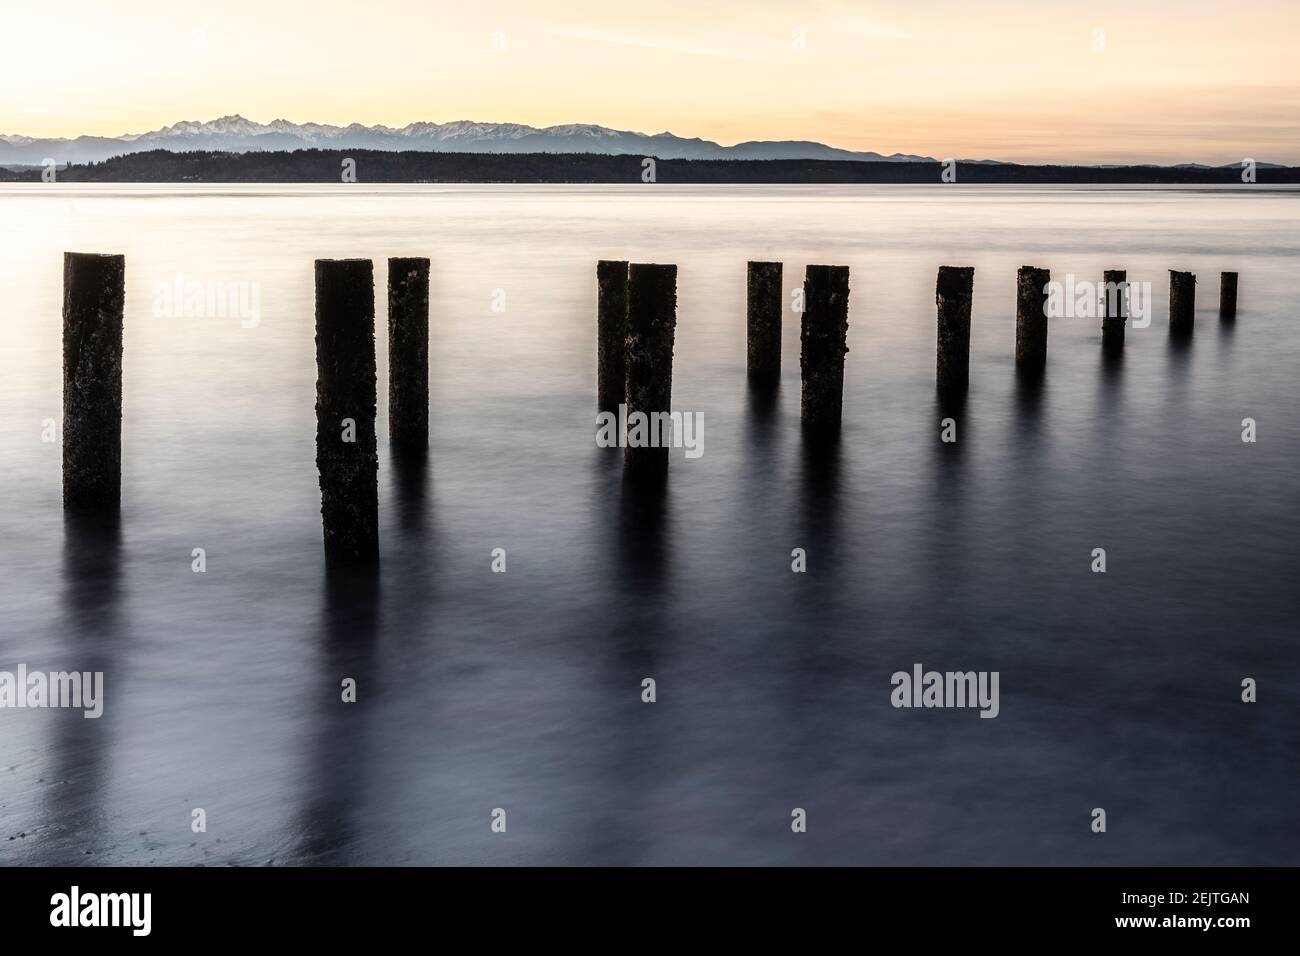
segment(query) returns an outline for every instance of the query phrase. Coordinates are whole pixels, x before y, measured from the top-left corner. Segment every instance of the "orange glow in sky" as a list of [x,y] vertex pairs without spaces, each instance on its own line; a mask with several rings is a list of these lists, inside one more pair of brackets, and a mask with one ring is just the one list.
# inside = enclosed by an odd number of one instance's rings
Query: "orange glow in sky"
[[830,0],[679,0],[549,3],[501,0],[473,4],[399,0],[323,4],[316,0],[169,0],[63,0],[59,4],[18,3],[7,10],[0,45],[0,132],[35,136],[114,135],[234,113],[265,121],[385,124],[465,119],[545,125],[581,122],[652,133],[665,131],[730,143],[753,139],[811,139],[846,148],[952,157],[1033,161],[1234,163],[1246,158],[1300,165],[1299,2],[1274,0],[1237,4],[1199,0],[1071,3],[1042,0],[926,0],[890,5]]

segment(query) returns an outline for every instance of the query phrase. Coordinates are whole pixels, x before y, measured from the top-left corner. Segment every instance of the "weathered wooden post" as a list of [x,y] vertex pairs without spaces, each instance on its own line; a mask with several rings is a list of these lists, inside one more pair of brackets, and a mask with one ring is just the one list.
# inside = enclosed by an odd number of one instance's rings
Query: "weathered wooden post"
[[1234,319],[1236,314],[1238,276],[1238,272],[1221,272],[1220,302],[1220,318],[1229,320]]
[[378,560],[376,400],[373,263],[369,260],[315,260],[317,391],[317,462],[322,500],[324,544],[327,562],[369,562]]
[[600,260],[597,264],[598,303],[597,308],[598,370],[598,410],[617,414],[619,405],[623,403],[626,384],[625,350],[627,333],[628,279],[629,265],[627,261]]
[[842,417],[844,356],[847,352],[849,270],[847,266],[807,265],[804,286],[804,308],[801,319],[801,416],[804,429],[830,435],[838,432]]
[[782,288],[783,266],[781,262],[749,261],[747,267],[747,374],[751,382],[763,386],[774,385],[780,379],[782,326]]
[[66,509],[115,513],[120,509],[123,329],[125,260],[123,255],[65,253],[63,280],[63,394],[62,459],[63,501]]
[[1170,270],[1169,303],[1169,315],[1170,333],[1174,335],[1190,335],[1194,327],[1195,293],[1196,278],[1193,273]]
[[1105,270],[1103,280],[1102,303],[1102,346],[1104,351],[1114,353],[1122,351],[1125,340],[1127,313],[1127,291],[1126,270]]
[[1031,376],[1043,375],[1046,365],[1048,336],[1048,284],[1050,280],[1050,270],[1023,265],[1017,272],[1017,313],[1015,358],[1018,371]]
[[[637,482],[658,480],[666,475],[670,449],[660,440],[655,448],[649,444],[652,437],[671,440],[671,424],[666,435],[661,431],[662,417],[671,413],[672,365],[676,319],[676,265],[632,263],[628,268],[625,353],[625,398],[629,439],[624,451],[625,477]],[[644,441],[634,446],[633,414],[644,415],[646,426],[640,431]]]
[[936,377],[939,390],[949,396],[959,396],[967,390],[969,377],[969,350],[974,267],[940,266],[936,289],[937,325],[937,350]]
[[426,258],[389,258],[388,265],[389,441],[395,451],[409,456],[426,453],[428,443],[428,340],[430,259]]

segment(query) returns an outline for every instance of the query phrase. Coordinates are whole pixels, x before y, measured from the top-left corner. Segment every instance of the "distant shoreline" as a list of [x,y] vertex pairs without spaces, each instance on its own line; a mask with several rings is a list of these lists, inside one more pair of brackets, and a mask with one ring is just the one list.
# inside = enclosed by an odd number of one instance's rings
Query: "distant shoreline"
[[[659,184],[923,184],[950,181],[972,184],[1244,184],[1242,167],[1085,166],[998,164],[975,162],[878,162],[847,160],[716,160],[652,159],[643,156],[572,153],[457,153],[413,151],[311,149],[280,152],[176,152],[161,150],[129,154],[90,164],[71,164],[55,169],[56,182],[104,183],[343,183],[347,161],[352,161],[357,183],[482,183],[629,184],[646,182],[649,175]],[[1253,173],[1257,184],[1300,184],[1300,167],[1259,166]],[[0,168],[0,182],[41,182],[45,169],[31,167],[19,170]]]

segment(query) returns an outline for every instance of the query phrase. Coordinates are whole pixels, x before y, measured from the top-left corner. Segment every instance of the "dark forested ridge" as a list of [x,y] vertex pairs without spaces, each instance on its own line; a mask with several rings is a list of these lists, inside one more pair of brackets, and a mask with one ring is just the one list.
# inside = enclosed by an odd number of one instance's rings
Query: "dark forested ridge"
[[[308,150],[285,152],[178,152],[158,150],[111,158],[103,162],[58,168],[58,182],[246,183],[340,183],[349,160],[354,164],[357,183],[641,183],[646,172],[644,157],[632,155],[534,153],[525,154],[442,153],[425,151],[343,150]],[[684,160],[654,160],[654,181],[659,183],[764,184],[903,183],[941,183],[944,165],[937,162],[880,162],[825,160]],[[958,183],[1239,184],[1243,182],[1241,167],[1076,166],[1024,165],[957,161],[954,174]],[[1300,167],[1260,166],[1255,179],[1260,184],[1300,183]],[[41,181],[41,169],[0,170],[0,181]]]

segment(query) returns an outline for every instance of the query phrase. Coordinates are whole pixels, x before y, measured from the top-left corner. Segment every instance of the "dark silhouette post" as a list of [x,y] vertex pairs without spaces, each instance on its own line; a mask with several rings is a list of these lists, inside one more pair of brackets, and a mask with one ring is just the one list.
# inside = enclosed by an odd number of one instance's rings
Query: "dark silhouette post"
[[848,323],[849,270],[848,266],[807,265],[804,286],[804,309],[801,319],[801,418],[805,429],[830,436],[838,432],[842,417],[843,375]]
[[936,289],[937,325],[937,350],[936,377],[939,390],[947,395],[960,396],[967,391],[969,376],[969,350],[974,267],[940,266]]
[[321,494],[325,555],[329,562],[370,562],[378,560],[376,409],[376,379],[373,264],[370,260],[315,260],[317,389],[317,461]]
[[389,258],[388,263],[389,432],[391,444],[395,451],[409,456],[427,453],[428,440],[428,337],[430,260],[426,258]]
[[627,331],[628,289],[629,264],[625,261],[600,260],[597,264],[598,303],[597,310],[598,366],[598,410],[617,414],[619,405],[624,402],[626,383],[625,354]]
[[[629,440],[624,452],[625,477],[638,482],[662,479],[667,472],[669,449],[661,440],[654,448],[649,443],[651,435],[671,441],[671,424],[665,436],[661,430],[662,417],[671,412],[672,366],[676,319],[676,265],[634,263],[628,268],[627,289],[627,307],[625,399],[629,424]],[[638,447],[632,445],[632,416],[637,413],[644,414],[646,421],[643,431],[646,442]]]
[[1169,315],[1170,331],[1172,335],[1184,336],[1192,334],[1194,324],[1195,294],[1196,279],[1194,273],[1170,271],[1169,302]]
[[1017,310],[1015,358],[1018,371],[1031,377],[1041,376],[1045,370],[1047,354],[1048,322],[1047,314],[1049,270],[1026,266],[1022,266],[1017,273]]
[[1220,318],[1227,320],[1235,319],[1237,300],[1238,272],[1221,272],[1220,302]]
[[63,281],[63,394],[62,461],[63,497],[65,509],[117,513],[120,508],[123,328],[125,259],[122,255],[65,253]]
[[775,385],[780,379],[782,324],[782,287],[783,263],[750,261],[747,267],[747,373],[751,382],[765,386]]
[[1127,283],[1125,270],[1105,270],[1104,275],[1102,301],[1102,342],[1103,350],[1110,353],[1122,352],[1125,340],[1127,313]]

